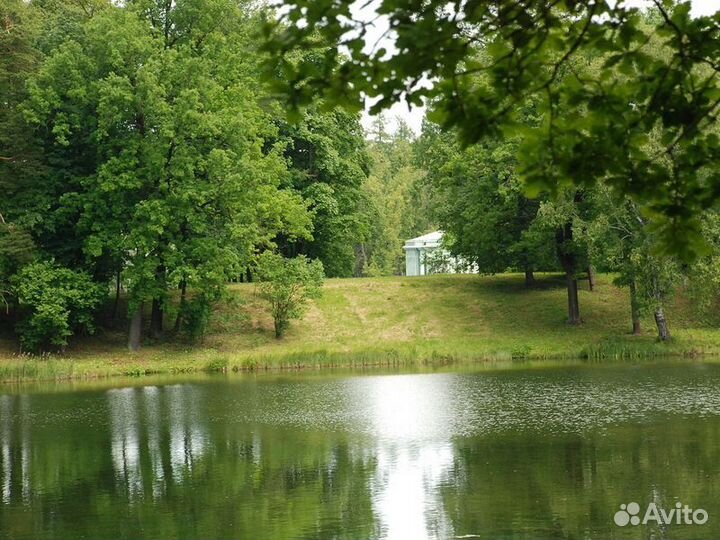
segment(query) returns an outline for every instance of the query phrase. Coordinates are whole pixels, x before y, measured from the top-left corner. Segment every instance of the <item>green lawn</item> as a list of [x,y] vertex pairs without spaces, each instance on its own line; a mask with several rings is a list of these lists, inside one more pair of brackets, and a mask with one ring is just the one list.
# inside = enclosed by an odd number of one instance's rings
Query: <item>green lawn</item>
[[203,369],[253,369],[269,367],[317,367],[326,366],[457,362],[461,361],[576,358],[599,359],[634,359],[667,356],[708,356],[720,354],[720,330],[698,321],[688,303],[680,295],[667,312],[674,338],[671,344],[656,343],[652,318],[645,318],[643,336],[630,336],[628,291],[614,287],[609,276],[599,276],[596,291],[581,290],[580,297],[584,325],[572,328],[565,323],[566,298],[562,280],[553,275],[539,276],[536,288],[526,289],[521,275],[481,276],[470,275],[349,279],[328,279],[321,299],[312,304],[304,320],[294,322],[283,341],[274,339],[271,320],[251,283],[230,286],[233,300],[218,307],[210,332],[202,344],[155,343],[134,354],[126,353],[123,332],[106,332],[74,344],[64,357],[37,360],[14,357],[14,345],[7,341],[0,343],[0,379],[56,378],[192,371]]

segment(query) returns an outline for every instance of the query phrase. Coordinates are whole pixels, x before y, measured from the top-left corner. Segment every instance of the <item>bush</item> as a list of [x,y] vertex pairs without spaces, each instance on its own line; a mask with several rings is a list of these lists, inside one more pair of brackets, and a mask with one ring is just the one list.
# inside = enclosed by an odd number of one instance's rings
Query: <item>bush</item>
[[95,333],[94,314],[106,295],[104,287],[94,282],[88,274],[67,269],[48,262],[29,264],[21,270],[12,280],[13,288],[23,315],[17,329],[23,348],[35,352],[53,349],[62,349],[67,346],[69,337],[78,333]]
[[319,260],[311,260],[303,256],[292,258],[285,258],[280,255],[265,251],[259,258],[258,263],[257,274],[259,281],[260,296],[270,303],[277,338],[281,338],[289,325],[289,320],[301,318],[309,299],[319,297],[324,277],[323,266]]

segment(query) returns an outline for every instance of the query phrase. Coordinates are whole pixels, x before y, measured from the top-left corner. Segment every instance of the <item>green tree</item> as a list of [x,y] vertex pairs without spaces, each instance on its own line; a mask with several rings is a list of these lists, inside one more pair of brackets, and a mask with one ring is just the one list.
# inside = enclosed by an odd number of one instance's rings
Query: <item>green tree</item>
[[77,214],[72,203],[63,208],[63,194],[72,189],[72,179],[88,173],[85,164],[94,164],[93,155],[90,151],[72,161],[67,154],[53,152],[45,143],[50,135],[45,125],[37,129],[29,124],[24,105],[28,98],[28,81],[36,77],[47,55],[52,54],[64,40],[79,38],[83,25],[94,14],[110,4],[102,0],[39,0],[31,2],[4,0],[0,5],[0,24],[5,25],[0,35],[0,93],[3,97],[0,106],[0,187],[4,196],[0,208],[8,222],[27,231],[46,256],[70,267],[83,266],[82,239],[75,227]]
[[[657,215],[656,226],[670,250],[690,258],[701,243],[699,211],[715,204],[720,180],[716,167],[720,153],[720,140],[713,127],[720,100],[717,59],[720,55],[720,30],[716,16],[690,17],[690,2],[653,0],[651,17],[624,2],[525,0],[482,1],[452,4],[443,1],[381,0],[376,11],[387,19],[396,50],[391,54],[383,47],[367,48],[364,41],[372,23],[354,18],[350,3],[331,0],[292,0],[281,21],[267,22],[267,48],[284,76],[281,90],[290,95],[292,106],[303,105],[319,95],[357,109],[365,96],[378,99],[372,110],[378,111],[403,99],[416,106],[428,98],[433,100],[434,118],[444,128],[456,128],[466,144],[488,136],[523,134],[524,144],[519,156],[521,177],[534,190],[559,191],[567,186],[583,190],[603,181]],[[321,62],[288,61],[287,51],[325,47],[333,43]],[[528,99],[536,100],[542,122],[534,128],[521,125],[518,114]],[[659,154],[646,148],[648,135],[656,131],[662,144]],[[581,69],[587,59],[600,59],[600,69]]]
[[304,255],[321,260],[329,277],[350,277],[356,273],[356,247],[367,238],[369,226],[362,185],[367,176],[369,167],[363,131],[357,114],[349,114],[338,108],[327,112],[321,110],[319,106],[313,106],[303,114],[299,123],[280,122],[280,139],[285,142],[284,154],[287,159],[290,173],[286,187],[299,194],[307,204],[311,213],[313,224],[313,238],[280,238],[279,242],[283,252],[288,256]]
[[11,301],[14,297],[11,279],[22,267],[32,261],[36,253],[36,247],[28,232],[12,224],[8,224],[0,213],[0,307],[4,307],[6,314],[10,312]]
[[39,148],[26,123],[20,106],[27,97],[26,82],[39,68],[42,56],[35,46],[40,30],[41,13],[34,5],[18,0],[1,0],[0,5],[0,97],[0,174],[0,191],[3,195],[0,201],[1,222],[3,226],[31,226],[42,217],[31,212],[28,208],[34,208],[33,191],[27,188],[41,172]]
[[94,282],[88,274],[67,269],[48,262],[40,262],[25,266],[13,279],[13,292],[17,297],[22,316],[17,328],[23,347],[34,352],[65,348],[71,336],[78,333],[95,333],[94,314],[107,293],[102,286]]
[[1,0],[0,5],[0,190],[2,194],[0,200],[0,307],[8,314],[14,299],[11,277],[34,258],[36,250],[35,244],[27,229],[38,217],[29,215],[26,208],[32,204],[32,195],[25,188],[41,170],[39,152],[22,114],[20,105],[27,97],[25,82],[39,67],[42,56],[35,45],[40,31],[40,12],[34,5],[18,0]]
[[[281,146],[267,143],[278,137],[270,115],[261,109],[262,86],[257,79],[257,57],[251,54],[253,14],[233,0],[186,0],[175,2],[139,0],[101,10],[83,25],[81,34],[59,45],[30,84],[31,96],[26,112],[43,137],[46,155],[55,165],[50,183],[57,201],[48,216],[55,232],[68,228],[79,241],[79,254],[72,255],[76,264],[89,266],[100,281],[119,270],[130,294],[130,349],[139,348],[143,303],[152,303],[151,330],[155,337],[162,332],[165,309],[173,289],[194,289],[194,301],[209,305],[219,298],[228,278],[237,276],[250,262],[257,245],[271,245],[278,233],[290,238],[309,235],[310,220],[300,196],[280,186],[288,174]],[[182,294],[180,324],[190,307]]]
[[718,270],[720,266],[720,214],[716,211],[707,211],[702,219],[703,235],[711,249],[687,268],[688,285],[687,292],[699,316],[711,324],[717,325],[720,321],[720,274]]
[[553,241],[551,231],[533,226],[542,200],[527,198],[517,174],[518,141],[499,140],[478,143],[465,149],[457,148],[449,157],[431,180],[436,187],[439,201],[437,212],[441,228],[448,233],[451,251],[476,264],[480,272],[489,273],[517,270],[525,273],[527,286],[534,282],[534,270],[547,270],[556,267],[552,251]]
[[617,201],[608,190],[595,190],[594,195],[603,212],[593,225],[606,269],[617,273],[616,284],[628,287],[629,292],[633,334],[637,335],[641,334],[641,316],[648,312],[654,315],[659,340],[665,341],[671,338],[666,310],[668,301],[683,278],[680,266],[677,261],[660,250],[653,229],[652,221],[642,215],[637,205],[629,199]]
[[1,177],[4,185],[13,174],[14,169],[9,166],[20,164],[25,156],[24,147],[27,142],[25,138],[20,136],[23,127],[22,116],[16,107],[26,98],[24,85],[26,80],[35,70],[40,59],[40,55],[33,45],[37,32],[37,24],[32,6],[20,0],[1,0],[0,5],[0,94],[3,98],[0,102],[0,163]]
[[565,276],[568,302],[568,323],[572,325],[582,324],[580,308],[578,278],[591,265],[588,259],[587,224],[593,218],[593,208],[588,202],[588,191],[570,189],[550,197],[541,203],[536,219],[532,223],[530,229],[532,236],[539,238],[547,238],[548,233],[554,237],[554,247],[557,261]]
[[320,296],[324,277],[322,262],[315,260],[311,260],[302,255],[292,258],[286,258],[278,254],[267,251],[258,257],[257,268],[257,273],[259,281],[259,295],[270,303],[275,330],[275,334],[278,339],[283,337],[289,325],[291,319],[299,319],[303,315],[309,300]]

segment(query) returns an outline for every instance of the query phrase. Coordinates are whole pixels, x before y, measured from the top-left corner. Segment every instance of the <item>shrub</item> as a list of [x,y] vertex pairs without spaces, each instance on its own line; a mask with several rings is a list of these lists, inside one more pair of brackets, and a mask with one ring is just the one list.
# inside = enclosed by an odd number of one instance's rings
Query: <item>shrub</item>
[[67,346],[68,338],[77,333],[95,333],[94,315],[104,298],[105,294],[104,287],[94,282],[88,274],[71,270],[48,262],[32,263],[24,268],[13,278],[13,288],[23,315],[17,327],[23,349],[37,352],[52,349],[62,349]]
[[292,258],[285,258],[280,255],[265,251],[259,258],[257,272],[259,283],[260,296],[270,303],[277,338],[281,338],[289,325],[290,319],[300,319],[303,314],[309,299],[319,297],[324,277],[322,262],[315,260],[311,260],[303,256]]

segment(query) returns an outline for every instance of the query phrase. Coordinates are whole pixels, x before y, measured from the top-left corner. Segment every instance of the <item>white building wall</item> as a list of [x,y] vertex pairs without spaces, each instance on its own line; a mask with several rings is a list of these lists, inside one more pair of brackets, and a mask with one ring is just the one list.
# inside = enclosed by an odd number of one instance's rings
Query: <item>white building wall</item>
[[463,259],[453,257],[442,248],[442,242],[443,234],[440,230],[416,238],[410,239],[405,242],[404,248],[406,256],[406,276],[423,276],[429,274],[431,269],[426,262],[435,252],[435,264],[437,264],[437,256],[440,255],[440,259],[447,259],[447,262],[441,270],[435,270],[444,273],[454,273],[458,272],[475,273],[478,271],[475,265],[465,263]]
[[421,275],[420,258],[419,249],[411,248],[406,250],[406,276],[416,276]]

